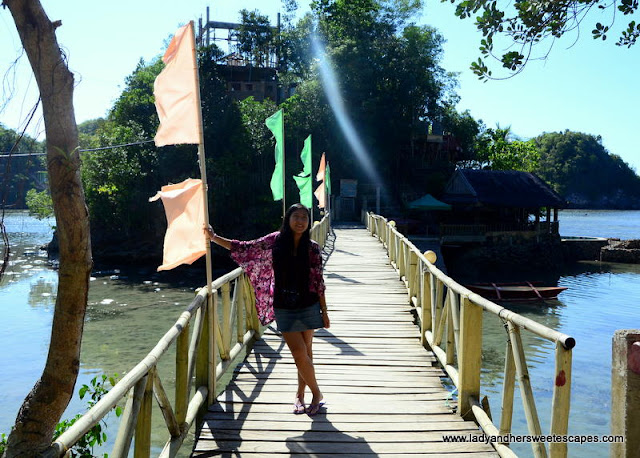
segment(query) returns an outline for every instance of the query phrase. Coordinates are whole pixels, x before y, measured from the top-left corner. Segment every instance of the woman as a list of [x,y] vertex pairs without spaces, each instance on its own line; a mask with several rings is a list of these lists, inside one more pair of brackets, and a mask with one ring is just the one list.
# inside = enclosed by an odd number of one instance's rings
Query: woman
[[[318,385],[313,364],[312,341],[315,329],[330,326],[324,293],[325,289],[322,273],[322,257],[319,245],[310,239],[310,221],[309,210],[304,205],[294,204],[286,212],[280,230],[253,241],[240,241],[227,239],[216,234],[210,226],[207,230],[210,240],[223,247],[230,250],[232,258],[245,270],[254,288],[259,319],[264,326],[274,319],[294,359],[298,372],[298,384],[293,412],[297,414],[305,413],[314,416],[323,404],[323,397]],[[305,408],[304,396],[307,385],[312,393],[311,403]]]

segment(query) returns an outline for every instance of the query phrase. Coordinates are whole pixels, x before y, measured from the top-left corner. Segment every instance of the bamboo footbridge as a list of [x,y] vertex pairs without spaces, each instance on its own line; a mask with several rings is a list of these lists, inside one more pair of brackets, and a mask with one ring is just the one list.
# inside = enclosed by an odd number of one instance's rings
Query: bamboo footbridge
[[[339,457],[380,456],[456,456],[475,457],[516,456],[507,442],[472,440],[482,435],[502,437],[511,433],[515,386],[519,387],[528,434],[567,436],[571,385],[571,358],[574,339],[492,303],[454,282],[434,266],[432,253],[421,254],[410,241],[395,229],[395,224],[375,214],[363,214],[365,225],[330,229],[328,217],[315,225],[311,236],[324,247],[326,256],[325,275],[331,328],[317,331],[313,347],[316,374],[326,402],[317,416],[294,415],[291,409],[297,381],[295,364],[282,339],[272,327],[260,327],[255,312],[253,292],[244,273],[239,268],[213,282],[210,302],[204,287],[152,351],[99,402],[51,445],[47,456],[61,456],[116,405],[125,405],[111,457],[127,457],[132,447],[134,457],[175,456],[195,424],[195,438],[191,453],[193,457],[224,456],[265,457],[274,455]],[[482,345],[482,318],[502,320],[508,331],[500,412],[491,413],[481,395]],[[520,333],[530,332],[555,343],[555,371],[549,375],[549,386],[553,386],[550,420],[539,418],[527,368],[527,358]],[[155,364],[175,342],[175,392],[170,400]],[[531,443],[533,457],[567,457],[567,443]],[[151,417],[161,414],[167,427],[165,448],[151,446]],[[450,434],[467,438],[467,442],[448,442]]]

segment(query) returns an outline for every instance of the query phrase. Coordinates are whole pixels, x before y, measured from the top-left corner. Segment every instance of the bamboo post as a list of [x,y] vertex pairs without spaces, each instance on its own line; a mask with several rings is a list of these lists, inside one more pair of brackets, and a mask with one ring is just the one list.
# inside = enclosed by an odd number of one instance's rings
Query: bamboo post
[[252,287],[246,274],[243,274],[245,283],[246,291],[248,298],[249,306],[251,310],[251,315],[252,327],[257,333],[260,328],[260,324],[255,306],[255,293]]
[[247,329],[246,323],[244,299],[244,288],[243,283],[240,278],[236,279],[234,294],[235,300],[237,304],[236,307],[236,342],[242,343],[244,335]]
[[458,381],[459,399],[459,414],[464,418],[469,420],[473,418],[471,397],[479,399],[480,391],[480,377],[482,360],[482,331],[483,309],[479,306],[471,302],[467,297],[463,297],[461,307],[461,318],[459,366],[459,377]]
[[134,448],[134,458],[147,458],[150,456],[151,446],[151,425],[152,411],[153,389],[153,373],[149,373],[147,379],[139,413],[137,418]]
[[441,346],[443,336],[446,323],[448,318],[449,312],[449,307],[450,301],[451,291],[450,288],[447,292],[440,314],[439,319],[435,328],[433,332],[434,334],[433,343],[437,346]]
[[397,238],[394,229],[396,225],[394,220],[388,223],[389,229],[389,244],[390,264],[395,267],[397,267]]
[[405,245],[403,237],[398,237],[399,241],[399,251],[397,259],[398,268],[400,279],[404,280],[405,273],[406,271],[405,266],[406,268],[405,259]]
[[455,300],[456,293],[452,292],[449,300],[447,326],[446,354],[446,364],[451,365],[455,362],[456,350],[454,330],[454,323],[453,310],[456,306],[456,298]]
[[427,331],[431,329],[431,289],[430,282],[431,276],[426,265],[421,263],[422,266],[420,292],[421,296],[421,329],[420,336],[422,345],[425,346],[426,342],[426,338],[425,335]]
[[[203,312],[203,317],[202,328],[199,343],[196,349],[195,374],[195,385],[196,389],[202,386],[209,387],[209,357],[208,353],[209,349],[209,322],[207,308],[200,308]],[[213,403],[213,396],[208,395],[207,402],[202,405],[206,409],[210,403]],[[200,418],[203,412],[202,408],[199,412],[198,417]]]
[[228,281],[221,286],[222,303],[223,307],[222,320],[222,340],[224,347],[224,351],[225,355],[228,355],[230,350],[231,332],[231,316],[230,287]]
[[[231,349],[233,343],[238,340],[234,338],[237,331],[236,329],[235,333],[232,325],[235,318],[236,320],[236,327],[239,323],[238,304],[238,298],[237,279],[234,283],[233,292],[232,296],[230,293],[231,305],[229,315],[229,345]],[[231,287],[231,283],[229,283],[230,289]]]
[[[564,348],[561,343],[556,343],[555,361],[556,365],[553,395],[552,401],[551,434],[562,436],[568,435],[568,426],[570,406],[571,384],[572,354],[572,350]],[[551,457],[567,457],[567,444],[562,442],[552,442],[549,448]]]
[[172,437],[177,437],[182,433],[165,390],[155,368],[153,368],[154,375],[153,382],[153,389],[156,400],[160,408],[171,436]]
[[175,395],[175,412],[177,421],[181,428],[185,421],[188,403],[189,380],[188,379],[188,357],[190,329],[190,324],[186,323],[180,335],[178,336],[176,344],[176,372]]
[[148,375],[145,375],[137,382],[133,389],[130,390],[120,423],[118,432],[114,446],[111,453],[111,458],[125,458],[129,455],[129,451],[134,432],[138,414],[140,409],[141,402],[147,382]]
[[216,402],[217,386],[217,378],[216,367],[218,354],[216,340],[214,337],[217,320],[217,292],[216,292],[212,303],[207,303],[207,319],[209,331],[209,338],[207,344],[209,348],[208,353],[208,371],[209,375],[208,392],[208,404],[211,405]]
[[432,301],[432,324],[431,328],[434,333],[437,329],[438,321],[439,321],[442,308],[441,305],[443,299],[444,289],[444,285],[440,280],[436,278],[434,283],[434,278],[432,275],[432,294],[433,292]]
[[513,352],[510,341],[508,340],[506,345],[503,390],[501,408],[500,424],[499,435],[505,435],[511,432],[513,411],[513,407],[515,383],[515,365],[513,357]]
[[640,409],[640,330],[618,330],[614,333],[612,345],[612,372],[611,435],[622,435],[625,439],[625,443],[612,443],[610,456],[627,458],[639,456],[640,450],[640,419],[638,413]]
[[455,347],[455,353],[459,355],[460,325],[460,295],[456,293],[452,297],[452,301],[450,306],[450,310],[452,321],[453,340]]
[[416,276],[418,260],[417,254],[413,250],[409,250],[409,257],[410,258],[409,265],[409,280],[408,284],[409,294],[410,304],[414,296],[419,300],[420,296],[417,292]]
[[[508,325],[514,361],[524,408],[529,434],[533,436],[540,436],[542,433],[533,395],[522,342],[519,327],[509,321]],[[545,446],[543,442],[531,443],[535,458],[545,458],[547,454]]]
[[196,312],[191,338],[189,345],[188,356],[188,367],[187,380],[189,381],[187,389],[187,399],[190,397],[191,381],[194,375],[196,366],[197,352],[202,334],[203,326],[205,319],[204,315],[205,311],[204,307],[199,307]]

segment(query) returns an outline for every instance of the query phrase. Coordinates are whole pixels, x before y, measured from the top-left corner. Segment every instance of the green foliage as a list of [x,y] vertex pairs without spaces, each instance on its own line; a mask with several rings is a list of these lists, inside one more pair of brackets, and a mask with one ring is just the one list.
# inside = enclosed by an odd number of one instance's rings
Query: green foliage
[[451,107],[447,107],[443,119],[443,126],[446,131],[451,133],[458,143],[460,149],[457,160],[465,162],[475,159],[475,150],[476,140],[484,126],[481,121],[478,121],[473,118],[468,110],[462,113],[459,113]]
[[[18,133],[0,124],[0,162],[0,202],[8,207],[22,209],[26,208],[26,194],[29,189],[43,190],[47,188],[46,175],[46,162],[40,153],[44,152],[44,146],[39,142],[25,135],[21,139]],[[16,156],[8,157],[9,151]]]
[[[69,451],[70,456],[74,458],[94,458],[93,447],[103,445],[107,440],[107,434],[103,431],[104,419],[91,428]],[[90,381],[90,385],[84,385],[80,388],[79,393],[80,399],[84,399],[86,395],[90,396],[87,402],[89,409],[95,405],[117,382],[118,375],[108,376],[104,374],[99,377],[95,377]],[[79,414],[69,420],[63,420],[58,424],[54,433],[53,441],[72,426],[83,415]],[[122,414],[122,410],[118,405],[114,410],[117,417]],[[108,454],[104,453],[104,458],[108,458]]]
[[260,14],[257,10],[251,12],[245,9],[240,11],[241,19],[241,23],[240,27],[237,31],[238,51],[247,61],[257,66],[262,66],[269,62],[270,55],[275,51],[274,46],[274,30],[271,26],[268,17]]
[[[68,452],[68,456],[75,458],[94,458],[93,447],[103,445],[107,440],[107,435],[102,428],[105,424],[104,419],[101,422],[93,426]],[[87,404],[89,409],[92,407],[117,384],[118,374],[108,376],[104,374],[99,377],[97,376],[91,380],[89,385],[84,384],[79,391],[79,398],[83,399],[88,396]],[[54,441],[74,424],[83,415],[79,414],[71,419],[66,419],[58,423],[54,432],[53,439]],[[4,433],[0,435],[0,457],[4,453],[7,443],[7,437]],[[117,417],[121,416],[122,410],[121,406],[117,406],[113,409]],[[107,458],[108,454],[104,453],[102,458]]]
[[537,168],[540,156],[534,141],[510,140],[510,128],[502,128],[498,127],[495,129],[486,129],[477,139],[477,154],[476,158],[480,166],[490,168],[494,170],[516,170],[529,172],[533,172]]
[[34,189],[27,190],[26,200],[26,204],[29,210],[29,214],[40,220],[54,216],[52,199],[50,194],[47,190],[39,192]]
[[[592,38],[606,40],[618,13],[626,16],[638,14],[639,2],[636,0],[623,0],[619,2],[604,0],[537,1],[531,0],[510,1],[480,0],[440,0],[456,4],[455,15],[462,19],[475,17],[477,29],[483,34],[479,48],[482,57],[471,64],[471,69],[481,79],[493,78],[485,59],[493,59],[501,63],[511,76],[522,71],[530,59],[546,58],[555,40],[573,31],[579,38],[579,27],[591,10],[596,8],[609,14],[609,23],[596,22],[592,31]],[[640,35],[640,25],[632,20],[620,34],[616,45],[630,47],[634,45]],[[496,50],[494,41],[503,38],[505,52]],[[540,57],[534,53],[534,47],[551,40],[551,44],[545,43]]]
[[556,191],[565,196],[581,196],[583,200],[595,201],[604,196],[614,196],[621,193],[628,196],[637,196],[640,192],[640,178],[619,156],[609,154],[602,144],[600,137],[582,133],[567,131],[560,133],[546,133],[536,138],[535,141],[540,152],[540,162],[536,171],[540,177],[552,184]]

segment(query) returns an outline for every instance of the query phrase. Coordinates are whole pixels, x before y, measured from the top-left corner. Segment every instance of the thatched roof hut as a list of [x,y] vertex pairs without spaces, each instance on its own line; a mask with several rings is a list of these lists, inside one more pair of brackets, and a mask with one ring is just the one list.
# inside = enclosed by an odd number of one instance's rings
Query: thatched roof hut
[[532,173],[517,171],[503,171],[459,169],[454,174],[447,185],[442,200],[454,206],[465,205],[522,208],[563,208],[565,204],[564,200],[540,178]]
[[[537,234],[543,233],[558,234],[558,209],[565,206],[564,200],[542,180],[534,174],[526,172],[460,169],[454,172],[445,189],[442,200],[452,206],[452,210],[445,218],[441,227],[441,233],[449,241],[484,241],[489,234],[511,233],[515,232]],[[546,209],[546,221],[541,221],[543,212],[542,208]]]

